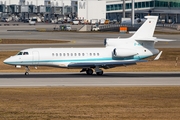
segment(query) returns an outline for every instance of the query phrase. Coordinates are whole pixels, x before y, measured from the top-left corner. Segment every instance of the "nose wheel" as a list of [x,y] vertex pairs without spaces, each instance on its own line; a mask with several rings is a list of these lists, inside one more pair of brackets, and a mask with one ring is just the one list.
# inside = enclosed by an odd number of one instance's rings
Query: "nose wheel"
[[29,72],[25,72],[25,75],[29,75]]
[[25,69],[26,70],[25,75],[29,75],[29,72],[30,70],[28,66],[26,66]]

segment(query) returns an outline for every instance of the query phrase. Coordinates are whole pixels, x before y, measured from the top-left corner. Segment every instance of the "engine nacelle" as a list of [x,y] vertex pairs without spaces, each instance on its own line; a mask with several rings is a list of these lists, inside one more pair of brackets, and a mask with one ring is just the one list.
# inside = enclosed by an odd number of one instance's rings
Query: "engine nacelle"
[[125,48],[115,48],[113,51],[113,55],[116,57],[130,57],[138,54],[136,51],[136,50]]
[[120,38],[106,38],[104,41],[104,46],[108,47],[109,46],[118,46],[116,45],[120,43],[118,42],[122,42],[118,39]]
[[[113,47],[118,46],[122,46],[126,45],[130,43],[132,43],[132,42],[133,41],[129,42],[130,39],[126,38],[121,39],[119,38],[106,38],[104,41],[104,46],[107,47],[111,47],[115,46]],[[130,44],[130,45],[131,45],[132,44]]]

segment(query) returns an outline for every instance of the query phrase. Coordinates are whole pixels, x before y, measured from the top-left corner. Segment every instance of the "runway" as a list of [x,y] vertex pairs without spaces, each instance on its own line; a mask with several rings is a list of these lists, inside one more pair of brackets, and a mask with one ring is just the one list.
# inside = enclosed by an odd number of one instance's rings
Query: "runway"
[[80,86],[179,86],[180,84],[180,73],[166,72],[154,72],[150,73],[142,72],[144,73],[139,72],[117,73],[113,73],[109,72],[111,73],[106,73],[102,76],[98,76],[94,74],[94,75],[90,76],[83,73],[30,73],[30,75],[26,76],[22,73],[0,73],[0,87],[51,87]]

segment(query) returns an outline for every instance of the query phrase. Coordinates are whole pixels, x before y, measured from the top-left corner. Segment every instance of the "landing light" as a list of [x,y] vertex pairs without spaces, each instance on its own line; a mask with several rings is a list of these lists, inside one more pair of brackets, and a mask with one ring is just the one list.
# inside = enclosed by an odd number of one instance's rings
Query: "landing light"
[[15,65],[16,68],[21,68],[21,65]]

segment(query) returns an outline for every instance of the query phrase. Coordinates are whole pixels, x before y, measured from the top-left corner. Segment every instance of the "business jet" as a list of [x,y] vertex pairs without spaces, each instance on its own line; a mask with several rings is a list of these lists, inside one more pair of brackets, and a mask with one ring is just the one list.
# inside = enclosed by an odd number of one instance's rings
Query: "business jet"
[[147,61],[143,59],[150,57],[154,55],[157,55],[154,60],[158,60],[162,54],[159,50],[154,48],[155,43],[159,41],[171,41],[173,40],[159,39],[153,36],[158,17],[156,16],[145,16],[146,20],[143,24],[135,33],[135,34],[128,38],[106,38],[104,41],[105,47],[103,48],[33,48],[22,50],[19,53],[4,60],[4,63],[9,65],[13,65],[17,68],[21,68],[23,65],[26,68],[25,75],[29,75],[29,67],[27,66],[46,66],[64,68],[79,68],[83,69],[79,72],[86,72],[87,75],[92,75],[94,71],[95,71],[97,75],[103,75],[103,71],[102,68],[105,69],[113,68],[119,66],[123,66],[134,65],[138,62],[143,62]]

